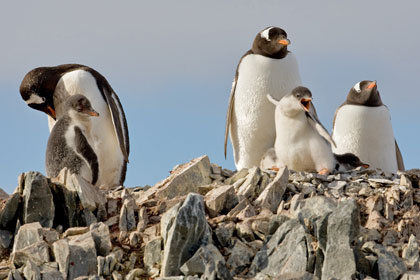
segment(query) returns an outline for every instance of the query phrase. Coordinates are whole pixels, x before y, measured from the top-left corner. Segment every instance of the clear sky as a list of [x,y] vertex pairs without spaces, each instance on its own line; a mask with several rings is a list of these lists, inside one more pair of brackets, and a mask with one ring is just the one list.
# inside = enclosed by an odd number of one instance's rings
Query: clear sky
[[151,185],[165,178],[173,166],[204,154],[209,155],[211,161],[234,170],[232,150],[229,142],[228,159],[224,160],[223,147],[225,117],[231,84],[239,59],[250,47],[257,32],[268,26],[279,26],[286,30],[292,43],[289,49],[294,52],[298,60],[303,84],[311,89],[320,119],[330,131],[335,110],[344,100],[350,88],[361,79],[377,80],[383,101],[390,109],[395,134],[408,168],[420,168],[420,130],[419,103],[420,70],[419,1],[400,2],[375,0],[371,1],[183,1],[61,1],[49,0],[45,1],[10,1],[1,4],[0,13],[1,42],[0,47],[0,187],[10,193],[16,188],[18,175],[22,172],[37,170],[45,174],[44,161],[46,145],[49,133],[46,114],[30,109],[21,99],[18,89],[23,76],[32,68],[67,63],[79,63],[93,67],[105,76],[119,96],[126,112],[130,132],[131,151],[126,182],[127,186]]

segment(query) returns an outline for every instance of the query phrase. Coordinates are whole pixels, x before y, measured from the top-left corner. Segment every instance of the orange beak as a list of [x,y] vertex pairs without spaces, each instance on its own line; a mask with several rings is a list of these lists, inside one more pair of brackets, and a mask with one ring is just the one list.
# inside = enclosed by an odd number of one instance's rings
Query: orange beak
[[55,121],[56,119],[56,113],[54,109],[52,107],[48,105],[46,108],[46,113],[51,116]]
[[278,43],[282,45],[285,45],[286,46],[290,44],[290,40],[286,39],[281,39],[283,40],[279,40]]
[[95,111],[90,111],[86,112],[86,113],[91,116],[95,116],[98,117],[99,115],[99,113]]
[[300,102],[301,102],[302,106],[303,106],[305,111],[309,112],[311,104],[312,99],[310,98],[302,98]]
[[375,85],[376,87],[376,81],[374,81],[370,83],[367,88],[370,89],[372,89]]
[[361,166],[364,168],[368,168],[371,166],[368,164],[362,164]]

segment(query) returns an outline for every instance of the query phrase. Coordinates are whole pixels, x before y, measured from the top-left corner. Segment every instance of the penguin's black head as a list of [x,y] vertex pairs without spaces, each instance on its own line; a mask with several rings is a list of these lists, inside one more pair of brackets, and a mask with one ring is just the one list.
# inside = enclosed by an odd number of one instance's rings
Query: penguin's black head
[[294,89],[291,94],[298,100],[301,106],[305,111],[309,112],[311,104],[312,99],[312,95],[311,91],[307,88],[302,86],[299,86]]
[[65,108],[68,113],[72,115],[76,114],[80,117],[95,116],[99,116],[99,112],[98,114],[92,107],[90,102],[85,96],[78,94],[69,97],[66,101],[66,103]]
[[253,53],[262,55],[267,57],[279,59],[286,57],[288,52],[287,47],[291,42],[287,39],[287,33],[282,29],[278,27],[268,27],[263,30],[257,34],[254,40],[252,48]]
[[351,88],[349,93],[347,97],[347,104],[360,105],[374,107],[383,105],[379,92],[377,89],[377,85],[376,81],[365,80],[358,83],[353,87]]
[[23,79],[20,86],[20,93],[23,99],[31,108],[45,112],[47,114],[53,118],[56,119],[53,97],[56,86],[61,77],[67,72],[85,66],[76,64],[66,64],[53,67],[42,67],[36,68],[27,73]]

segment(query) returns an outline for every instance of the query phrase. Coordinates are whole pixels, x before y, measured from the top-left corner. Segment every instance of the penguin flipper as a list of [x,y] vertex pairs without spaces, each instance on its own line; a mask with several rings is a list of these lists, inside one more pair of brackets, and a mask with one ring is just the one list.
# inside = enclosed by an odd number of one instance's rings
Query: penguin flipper
[[396,156],[397,162],[397,166],[399,171],[404,171],[405,169],[405,168],[402,155],[396,140],[395,139]]
[[231,124],[232,114],[234,102],[234,96],[236,88],[237,78],[238,75],[236,75],[234,80],[232,84],[232,87],[229,99],[228,109],[226,119],[225,131],[224,142],[224,154],[226,160],[227,154],[227,144],[228,140],[229,130]]
[[312,112],[305,112],[311,126],[328,142],[335,147],[336,147],[335,141],[332,138],[326,129],[321,123],[317,117],[316,115],[312,114]]
[[91,171],[92,175],[92,185],[95,185],[98,179],[99,171],[98,161],[97,156],[88,142],[86,138],[83,133],[79,127],[75,126],[74,128],[75,132],[75,139],[76,149],[77,153],[78,153],[86,159],[90,166]]
[[129,142],[128,129],[126,120],[124,112],[122,106],[118,97],[111,87],[107,84],[108,85],[103,87],[103,92],[105,96],[108,106],[110,110],[115,131],[122,152],[124,156],[125,161],[128,162],[129,146]]

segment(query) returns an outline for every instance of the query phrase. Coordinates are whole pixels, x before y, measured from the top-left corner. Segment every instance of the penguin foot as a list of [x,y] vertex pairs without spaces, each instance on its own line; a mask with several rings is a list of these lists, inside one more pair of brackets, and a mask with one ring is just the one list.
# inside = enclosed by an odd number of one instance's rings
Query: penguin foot
[[321,169],[318,173],[318,174],[323,175],[329,175],[330,173],[330,171],[326,168]]
[[275,166],[272,166],[272,167],[268,169],[275,171],[279,171],[279,168]]

